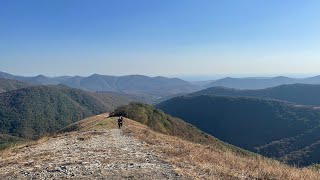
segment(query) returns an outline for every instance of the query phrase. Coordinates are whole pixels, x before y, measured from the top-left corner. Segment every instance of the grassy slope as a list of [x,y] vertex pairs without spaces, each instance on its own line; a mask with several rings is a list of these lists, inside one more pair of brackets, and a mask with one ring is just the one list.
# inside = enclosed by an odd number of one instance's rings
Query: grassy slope
[[17,137],[4,134],[0,134],[0,150],[2,150],[10,147],[15,146],[19,144],[27,142],[27,140],[22,138]]

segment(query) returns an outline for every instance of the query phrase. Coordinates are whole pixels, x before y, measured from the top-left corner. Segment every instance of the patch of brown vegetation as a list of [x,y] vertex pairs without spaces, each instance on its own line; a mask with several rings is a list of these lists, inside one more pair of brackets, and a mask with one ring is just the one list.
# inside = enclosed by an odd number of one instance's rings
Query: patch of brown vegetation
[[97,124],[101,122],[101,120],[102,120],[108,117],[109,115],[108,113],[104,113],[99,115],[90,117],[77,122],[68,126],[60,131],[61,132],[69,132],[76,131],[80,130],[85,131],[97,126]]
[[204,145],[198,144],[183,140],[179,138],[158,133],[150,130],[149,128],[131,120],[126,120],[127,122],[124,129],[124,133],[148,144],[147,145],[152,151],[157,153],[163,159],[173,165],[179,173],[197,179],[280,179],[289,179],[293,180],[310,179],[319,179],[320,173],[307,168],[300,169],[283,164],[277,161],[259,156],[250,156],[240,155],[232,151],[213,147],[215,146]]

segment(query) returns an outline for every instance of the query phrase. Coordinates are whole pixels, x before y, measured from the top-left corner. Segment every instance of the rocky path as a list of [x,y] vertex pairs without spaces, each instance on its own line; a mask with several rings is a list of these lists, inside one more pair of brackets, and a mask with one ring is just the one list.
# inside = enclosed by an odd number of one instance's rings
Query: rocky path
[[74,132],[60,135],[38,144],[18,149],[6,154],[1,154],[0,158],[0,179],[180,179],[173,169],[172,166],[160,160],[157,156],[150,152],[139,142],[129,137],[122,135],[121,130],[115,129],[96,131]]

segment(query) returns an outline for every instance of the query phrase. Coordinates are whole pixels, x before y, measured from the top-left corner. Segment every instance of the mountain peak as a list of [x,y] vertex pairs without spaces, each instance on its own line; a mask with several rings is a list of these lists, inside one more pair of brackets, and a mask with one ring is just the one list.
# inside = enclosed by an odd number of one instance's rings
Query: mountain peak
[[35,78],[49,78],[45,76],[40,74],[40,75],[35,76]]

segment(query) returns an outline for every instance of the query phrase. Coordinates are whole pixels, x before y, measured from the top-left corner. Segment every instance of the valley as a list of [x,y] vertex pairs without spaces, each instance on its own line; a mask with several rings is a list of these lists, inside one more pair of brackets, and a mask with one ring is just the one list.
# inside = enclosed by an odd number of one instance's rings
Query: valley
[[268,157],[277,158],[296,166],[305,166],[320,162],[320,160],[316,155],[318,150],[317,145],[320,139],[317,134],[320,123],[320,110],[307,106],[297,106],[292,103],[276,100],[247,97],[233,97],[221,96],[199,95],[191,95],[170,99],[159,104],[156,106],[172,116],[178,117],[223,141],[248,150],[259,153]]

